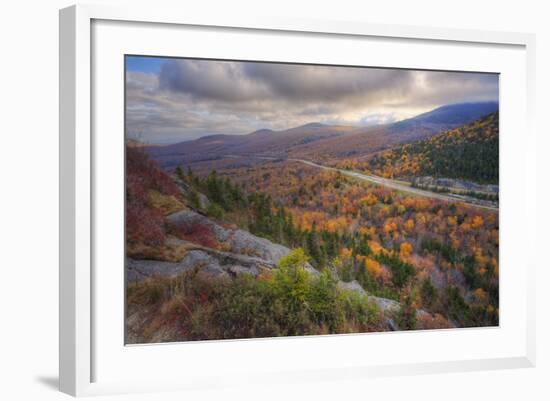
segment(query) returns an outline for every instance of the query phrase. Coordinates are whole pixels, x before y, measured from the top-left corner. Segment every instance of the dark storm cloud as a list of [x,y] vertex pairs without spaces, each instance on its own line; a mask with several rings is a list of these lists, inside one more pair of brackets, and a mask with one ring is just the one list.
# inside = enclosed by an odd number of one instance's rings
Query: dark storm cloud
[[407,71],[372,69],[368,70],[356,68],[341,68],[317,66],[283,65],[258,63],[254,64],[246,64],[242,67],[248,76],[260,82],[265,82],[275,94],[290,99],[309,101],[337,101],[347,98],[358,98],[375,95],[384,92],[389,96],[393,92],[400,92],[409,89],[411,72]]
[[253,100],[259,96],[267,95],[267,91],[262,87],[261,83],[251,78],[247,75],[242,63],[224,62],[216,62],[201,60],[172,60],[163,65],[159,78],[161,89],[184,93],[200,99],[210,99],[229,102]]
[[386,97],[411,90],[413,72],[402,70],[351,68],[342,68],[326,66],[296,65],[268,63],[251,63],[196,60],[172,60],[163,65],[159,76],[160,88],[189,95],[198,99],[239,102],[259,100],[263,97],[279,97],[291,102],[320,101],[327,102],[375,95],[383,92]]
[[158,72],[128,71],[126,88],[127,102],[127,129],[130,136],[142,135],[148,142],[162,143],[178,141],[215,133],[244,134],[260,128],[283,129],[314,121],[353,125],[365,125],[385,123],[412,116],[445,104],[472,101],[498,100],[498,75],[481,74],[342,67],[177,59],[168,59],[161,64]]

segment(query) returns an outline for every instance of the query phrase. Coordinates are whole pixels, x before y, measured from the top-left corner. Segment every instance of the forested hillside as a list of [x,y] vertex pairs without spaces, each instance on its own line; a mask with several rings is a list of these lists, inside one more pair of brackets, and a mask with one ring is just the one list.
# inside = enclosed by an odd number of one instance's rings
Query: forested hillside
[[485,117],[466,125],[418,142],[402,145],[376,154],[365,161],[351,160],[340,162],[337,166],[369,172],[377,175],[389,178],[410,178],[422,176],[429,176],[461,179],[486,184],[498,184],[499,174],[499,118],[498,113],[493,113]]
[[267,161],[252,168],[240,168],[197,174],[191,168],[179,167],[171,177],[158,168],[140,148],[127,148],[127,220],[128,338],[131,343],[207,339],[481,326],[498,324],[498,214],[463,205],[411,197],[380,187],[363,183],[335,172],[320,171],[297,162]]
[[126,344],[165,342],[499,326],[499,74],[469,72],[171,57],[129,56],[125,58],[126,220],[125,230]]
[[[403,302],[410,300],[414,306],[438,315],[441,326],[455,324],[462,327],[495,324],[498,320],[498,213],[478,209],[459,203],[451,203],[405,195],[374,185],[370,185],[334,172],[321,171],[298,163],[281,162],[267,162],[254,168],[228,169],[219,174],[210,173],[198,187],[204,188],[207,181],[233,182],[244,191],[256,191],[262,193],[263,207],[251,205],[246,208],[257,216],[253,225],[240,221],[251,231],[287,246],[303,248],[316,268],[334,270],[343,281],[356,281],[371,294]],[[224,216],[235,221],[235,215],[229,209]],[[411,327],[423,327],[421,322],[409,322]],[[231,191],[224,190],[225,197],[231,198]],[[229,199],[220,204],[232,204]],[[265,222],[260,227],[258,221]]]

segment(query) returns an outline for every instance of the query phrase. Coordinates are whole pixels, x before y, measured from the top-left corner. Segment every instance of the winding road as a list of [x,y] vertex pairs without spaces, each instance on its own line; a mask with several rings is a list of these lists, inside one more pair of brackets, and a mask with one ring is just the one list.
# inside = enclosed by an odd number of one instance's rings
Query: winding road
[[479,204],[477,199],[461,195],[445,193],[447,194],[438,193],[413,187],[405,183],[394,180],[372,175],[369,175],[353,171],[324,166],[313,162],[301,159],[288,159],[286,160],[300,162],[307,165],[331,171],[336,171],[351,177],[367,181],[390,188],[420,196],[446,201],[450,201],[454,202],[461,201],[475,207],[498,211],[498,207],[491,206],[487,205]]
[[335,171],[347,176],[377,184],[389,188],[408,193],[418,196],[450,202],[463,202],[473,207],[497,211],[500,209],[494,206],[488,205],[477,199],[463,195],[447,193],[438,193],[413,187],[406,183],[377,176],[361,173],[354,171],[335,168],[326,166],[302,159],[290,158],[286,159],[264,156],[244,156],[228,155],[229,158],[238,158],[249,157],[266,160],[282,160],[298,162],[309,166],[318,168],[329,171]]

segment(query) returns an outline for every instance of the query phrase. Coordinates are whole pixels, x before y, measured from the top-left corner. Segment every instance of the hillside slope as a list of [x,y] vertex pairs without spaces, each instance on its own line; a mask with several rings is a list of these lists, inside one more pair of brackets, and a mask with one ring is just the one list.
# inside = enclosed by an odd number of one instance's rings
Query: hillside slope
[[395,123],[393,127],[393,132],[405,132],[415,128],[431,127],[435,130],[444,131],[476,120],[481,117],[498,111],[498,102],[484,102],[482,103],[462,103],[443,106],[429,112]]
[[366,128],[350,134],[343,138],[329,138],[309,145],[297,146],[290,150],[290,156],[298,158],[304,158],[320,162],[325,162],[335,159],[361,157],[372,153],[391,148],[397,145],[426,139],[445,131],[465,125],[490,113],[498,111],[498,103],[488,102],[486,103],[470,103],[446,105],[414,117],[394,123],[375,127]]
[[377,175],[393,178],[410,178],[422,176],[429,176],[462,179],[487,184],[498,184],[499,174],[499,113],[493,113],[465,126],[448,131],[425,140],[403,145],[377,154],[362,166]]

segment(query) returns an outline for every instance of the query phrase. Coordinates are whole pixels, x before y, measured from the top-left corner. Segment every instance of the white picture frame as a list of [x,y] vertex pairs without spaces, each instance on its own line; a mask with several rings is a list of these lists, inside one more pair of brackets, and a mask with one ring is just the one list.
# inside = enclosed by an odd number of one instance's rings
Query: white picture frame
[[[513,105],[520,107],[516,121],[503,114],[513,109],[503,104],[502,110],[504,123],[524,131],[524,146],[515,148],[523,162],[512,178],[522,180],[525,191],[502,199],[501,218],[507,217],[514,208],[519,215],[509,221],[510,227],[516,224],[534,232],[535,206],[525,197],[536,188],[535,135],[532,125],[534,108],[534,34],[493,32],[370,24],[361,22],[301,20],[247,16],[238,19],[188,14],[185,9],[173,10],[150,8],[114,8],[107,6],[79,5],[60,10],[60,368],[60,391],[76,396],[102,394],[204,388],[240,384],[221,369],[214,374],[207,374],[200,366],[181,377],[141,379],[111,375],[102,380],[101,366],[118,361],[108,359],[96,327],[100,322],[106,334],[123,327],[123,322],[102,322],[101,306],[94,307],[94,294],[105,281],[106,276],[93,273],[97,256],[94,252],[94,237],[101,212],[96,210],[97,172],[100,155],[112,142],[97,143],[94,137],[94,126],[100,126],[96,119],[103,114],[93,103],[94,89],[92,83],[94,75],[101,67],[94,58],[98,55],[107,35],[131,29],[127,26],[117,27],[114,31],[102,30],[103,39],[93,40],[94,24],[138,23],[134,28],[137,35],[144,25],[159,27],[159,39],[169,29],[192,27],[209,30],[258,32],[324,38],[328,41],[333,37],[357,40],[370,38],[397,41],[403,40],[434,43],[442,49],[446,46],[481,48],[486,45],[509,50],[518,72],[509,71],[515,86],[504,90],[521,92]],[[260,382],[291,382],[295,380],[323,380],[350,377],[358,380],[368,377],[422,373],[529,367],[535,364],[534,252],[529,251],[531,246],[526,240],[518,246],[527,255],[521,268],[521,277],[503,274],[502,280],[508,280],[509,285],[502,288],[515,288],[521,301],[517,309],[517,319],[498,328],[474,331],[400,333],[396,335],[387,332],[368,341],[399,342],[436,342],[444,336],[447,342],[456,339],[464,342],[489,341],[508,343],[513,352],[505,352],[504,345],[486,353],[473,351],[464,358],[417,360],[412,354],[398,363],[397,358],[379,359],[373,363],[353,361],[333,361],[335,366],[297,363],[295,369],[286,370],[280,365],[269,373],[260,366],[238,368]],[[222,352],[242,355],[245,362],[254,353],[308,352],[314,355],[321,341],[328,349],[342,347],[347,343],[361,344],[365,337],[351,336],[326,336],[307,339],[300,338],[214,342],[210,344],[178,345],[167,353],[168,344],[132,348],[131,363],[158,361],[170,354],[185,352],[195,358],[202,354],[212,357]],[[112,47],[110,51],[118,52],[125,38],[119,34],[111,37]],[[508,330],[516,334],[496,338]],[[418,60],[404,67],[420,66]],[[124,267],[120,258],[120,270]]]

